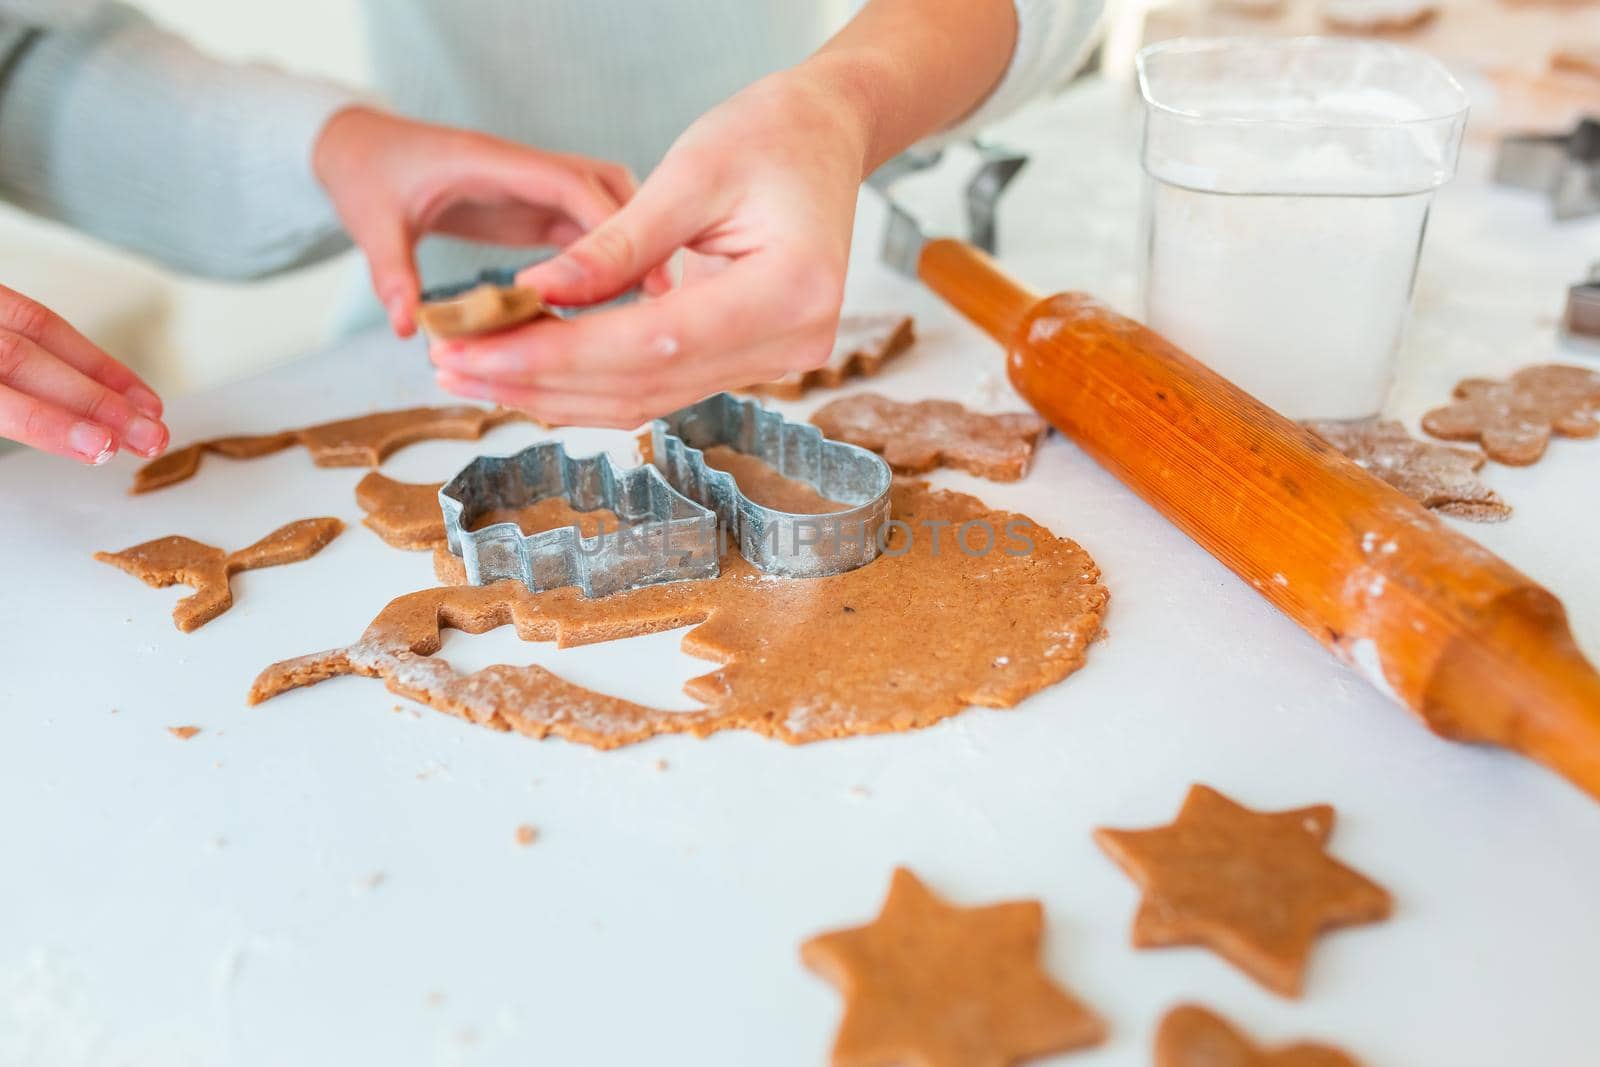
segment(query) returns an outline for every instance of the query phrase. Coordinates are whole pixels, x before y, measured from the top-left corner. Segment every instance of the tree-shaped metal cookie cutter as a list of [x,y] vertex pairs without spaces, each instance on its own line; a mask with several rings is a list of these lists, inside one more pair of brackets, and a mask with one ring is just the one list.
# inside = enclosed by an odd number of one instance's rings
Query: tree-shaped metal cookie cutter
[[[737,539],[743,557],[764,573],[792,578],[816,577],[846,572],[872,561],[882,550],[882,531],[889,518],[892,474],[886,462],[874,452],[825,438],[814,426],[790,422],[752,400],[721,392],[655,421],[651,429],[651,459],[674,488],[716,513],[726,534]],[[841,504],[843,509],[819,514],[791,513],[763,505],[747,497],[730,474],[707,465],[704,450],[720,444],[765,462],[783,476],[808,484],[824,498]]]
[[[510,456],[477,457],[438,491],[449,549],[462,558],[469,583],[482,585],[513,577],[535,591],[575,585],[589,598],[660,582],[712,578],[719,573],[717,517],[713,513],[673,489],[653,466],[622,469],[605,453],[573,459],[559,441],[545,441]],[[471,526],[493,510],[524,508],[549,498],[564,498],[577,512],[608,508],[620,519],[620,527],[585,538],[574,525],[525,535],[516,521],[497,522],[475,530]]]

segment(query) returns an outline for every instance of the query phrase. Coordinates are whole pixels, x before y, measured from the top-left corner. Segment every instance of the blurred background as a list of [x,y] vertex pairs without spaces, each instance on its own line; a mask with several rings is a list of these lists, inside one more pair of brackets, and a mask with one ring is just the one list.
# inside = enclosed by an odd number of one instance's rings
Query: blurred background
[[[1143,43],[1182,35],[1339,33],[1383,37],[1432,51],[1465,83],[1475,105],[1467,137],[1483,145],[1512,130],[1565,131],[1583,112],[1600,115],[1600,0],[1107,0],[1112,8],[1100,61],[1102,76],[1131,83],[1132,55]],[[185,392],[245,375],[317,348],[327,340],[331,321],[360,269],[354,254],[270,281],[240,285],[200,281],[176,276],[0,204],[0,280],[54,308],[168,393]],[[145,11],[213,53],[227,58],[261,60],[363,86],[368,73],[360,0],[289,0],[219,3],[214,0],[134,0]],[[818,0],[839,6],[842,14],[847,0]]]
[[[360,260],[353,254],[262,283],[226,284],[177,276],[59,226],[39,221],[0,201],[0,281],[50,306],[166,392],[185,392],[245,375],[320,347]],[[215,0],[134,0],[135,5],[211,53],[231,59],[268,61],[288,68],[363,86],[369,75],[358,0],[282,0],[220,3]]]

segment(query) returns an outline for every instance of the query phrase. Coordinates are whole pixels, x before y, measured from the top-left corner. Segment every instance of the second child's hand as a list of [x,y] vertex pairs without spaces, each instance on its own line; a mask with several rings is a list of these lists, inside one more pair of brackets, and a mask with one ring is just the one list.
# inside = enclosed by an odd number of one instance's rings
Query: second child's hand
[[[313,152],[313,168],[350,235],[367,259],[373,286],[395,332],[404,337],[415,333],[420,286],[414,260],[415,245],[428,232],[509,246],[566,245],[606,221],[635,194],[635,180],[624,166],[600,160],[539,150],[483,134],[437,126],[358,106],[340,111],[325,124]],[[665,272],[657,272],[646,285],[658,289],[665,287]]]

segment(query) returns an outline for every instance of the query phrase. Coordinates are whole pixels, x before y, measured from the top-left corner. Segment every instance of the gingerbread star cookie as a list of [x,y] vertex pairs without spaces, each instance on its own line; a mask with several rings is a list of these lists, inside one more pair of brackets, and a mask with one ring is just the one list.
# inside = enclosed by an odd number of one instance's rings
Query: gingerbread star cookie
[[119,568],[158,589],[176,584],[188,585],[196,591],[173,607],[173,619],[179,631],[188,632],[198,628],[229,609],[233,602],[230,579],[234,573],[302,561],[315,555],[344,530],[340,519],[328,517],[301,520],[285,525],[252,545],[233,553],[179,535],[151,540],[116,553],[97,552],[93,558]]
[[323,467],[378,466],[385,458],[406,445],[423,440],[444,439],[475,440],[500,423],[527,418],[522,413],[506,409],[484,409],[468,406],[447,406],[393,410],[269,434],[209,439],[178,448],[138,468],[131,493],[148,492],[187,480],[196,473],[206,452],[241,460],[268,456],[297,444],[306,447],[316,465]]
[[957,403],[937,399],[905,404],[877,394],[863,393],[830,402],[812,415],[811,420],[827,437],[879,452],[897,473],[921,473],[942,465],[957,468],[994,481],[1015,481],[1024,476],[1049,425],[1034,413],[989,414],[975,413]]
[[1461,519],[1484,522],[1501,521],[1511,516],[1512,509],[1498,494],[1478,480],[1475,474],[1485,466],[1488,458],[1478,450],[1436,444],[1411,437],[1399,422],[1377,419],[1308,421],[1302,424],[1360,466],[1424,506]]
[[779,399],[797,399],[814,387],[837,387],[849,378],[875,376],[886,362],[908,349],[915,341],[914,323],[912,317],[890,314],[842,315],[829,359],[818,368],[789,374],[773,381],[752,385],[744,391]]
[[1271,814],[1251,811],[1204,785],[1194,785],[1175,821],[1168,826],[1136,831],[1098,829],[1094,840],[1140,887],[1144,894],[1131,933],[1135,947],[1203,944],[1223,956],[1268,989],[1286,996],[1299,996],[1307,962],[1316,937],[1326,928],[1380,920],[1390,915],[1391,897],[1380,886],[1328,856],[1325,847],[1334,825],[1334,810],[1327,804]]
[[1054,983],[1039,961],[1044,916],[1038,901],[1016,901],[970,908],[951,905],[931,892],[910,870],[898,868],[879,916],[869,925],[815,936],[801,946],[804,964],[840,989],[846,1008],[832,1049],[832,1067],[1006,1067],[1032,1058],[1099,1044],[1107,1031],[1102,1019]]
[[1160,1023],[1155,1040],[1154,1067],[1360,1067],[1357,1061],[1341,1050],[1323,1044],[1303,1042],[1268,1050],[1258,1046],[1223,1018],[1199,1006],[1185,1003],[1169,1011]]
[[1504,464],[1522,466],[1532,464],[1544,454],[1553,433],[1574,438],[1588,438],[1600,435],[1600,372],[1574,366],[1551,364],[1524,368],[1505,380],[1467,379],[1454,388],[1454,402],[1426,413],[1421,424],[1427,433],[1446,440],[1479,441],[1490,458]]

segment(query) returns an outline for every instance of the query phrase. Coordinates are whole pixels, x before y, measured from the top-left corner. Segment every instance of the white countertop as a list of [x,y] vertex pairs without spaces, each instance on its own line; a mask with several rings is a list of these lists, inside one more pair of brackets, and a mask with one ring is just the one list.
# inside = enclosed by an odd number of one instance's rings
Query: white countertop
[[[663,739],[613,752],[493,733],[397,699],[372,679],[342,678],[247,709],[244,692],[265,664],[352,641],[389,598],[433,583],[427,555],[390,549],[357,522],[356,470],[317,470],[300,449],[240,465],[211,457],[192,481],[148,496],[126,497],[132,461],[93,471],[33,454],[0,458],[0,519],[5,547],[0,702],[0,1065],[554,1064],[810,1065],[822,1062],[841,1009],[836,991],[801,967],[796,948],[812,932],[870,919],[898,862],[959,903],[1034,896],[1047,907],[1049,970],[1111,1022],[1102,1048],[1049,1062],[1095,1067],[1144,1065],[1158,1015],[1181,998],[1209,1004],[1264,1039],[1316,1036],[1344,1045],[1373,1067],[1568,1065],[1593,1058],[1593,992],[1600,984],[1600,806],[1546,770],[1506,753],[1443,743],[1368,686],[1064,440],[1052,437],[1027,481],[1002,486],[943,471],[933,481],[1030,514],[1092,552],[1113,595],[1108,632],[1083,671],[1009,711],[973,710],[923,732],[793,747],[747,735]],[[1314,956],[1303,1001],[1281,1000],[1205,950],[1134,951],[1127,945],[1135,888],[1089,841],[1092,827],[1165,823],[1196,780],[1262,809],[1331,802],[1340,812],[1332,852],[1393,890],[1393,920],[1325,937]],[[1600,246],[1600,222],[1551,227],[1534,198],[1484,188],[1470,171],[1438,199],[1396,411],[1413,419],[1461,376],[1560,357],[1551,327],[1563,290]],[[1137,178],[1125,144],[1133,114],[1093,87],[1015,121],[1010,138],[1038,150],[1004,211],[1005,262],[1041,289],[1090,288],[1127,303]],[[170,405],[177,440],[280,428],[375,409],[438,401],[421,347],[372,335],[254,379]],[[1600,443],[1558,441],[1539,466],[1486,472],[1518,511],[1504,526],[1462,527],[1564,596],[1583,647],[1600,660]],[[235,577],[236,607],[193,635],[176,632],[168,615],[183,589],[155,591],[89,557],[174,532],[233,550],[293,518],[341,515],[351,528],[313,561]],[[925,340],[870,386],[904,398],[947,396],[988,408],[1013,407],[995,347],[930,297],[874,266],[876,211],[864,210],[850,304],[914,309]],[[679,632],[559,652],[500,630],[477,638],[449,632],[443,653],[462,668],[537,661],[610,693],[682,708],[681,681],[708,667],[677,652]],[[510,451],[538,434],[522,425],[498,428],[482,443],[426,443],[403,450],[383,468],[400,480],[442,480],[479,450]],[[622,434],[568,433],[582,447],[618,445]],[[519,823],[540,828],[534,846],[513,843]],[[185,743],[165,730],[188,723],[204,731]],[[783,407],[801,415],[834,393]]]

